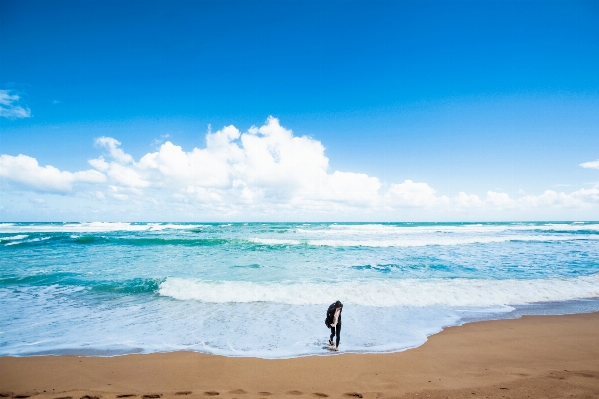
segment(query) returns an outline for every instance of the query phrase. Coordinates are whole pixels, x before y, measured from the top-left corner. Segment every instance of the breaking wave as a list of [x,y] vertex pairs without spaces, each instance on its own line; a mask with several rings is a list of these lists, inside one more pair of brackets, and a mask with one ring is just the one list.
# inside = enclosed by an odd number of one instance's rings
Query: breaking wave
[[321,305],[328,304],[332,298],[346,298],[346,302],[357,305],[382,307],[405,306],[431,306],[435,305],[458,306],[499,306],[561,301],[585,298],[599,298],[599,274],[572,278],[554,278],[531,280],[436,279],[372,280],[328,283],[261,283],[242,281],[208,281],[171,277],[160,284],[158,291],[159,295],[181,300],[195,300],[210,303],[232,303],[267,302],[300,305]]

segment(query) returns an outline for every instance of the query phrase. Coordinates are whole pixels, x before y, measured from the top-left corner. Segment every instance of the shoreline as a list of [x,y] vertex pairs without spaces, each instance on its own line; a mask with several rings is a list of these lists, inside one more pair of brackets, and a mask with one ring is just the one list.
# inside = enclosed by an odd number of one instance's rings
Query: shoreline
[[417,394],[440,398],[481,395],[500,398],[509,392],[509,397],[560,397],[567,396],[592,397],[599,394],[599,312],[552,316],[524,316],[520,318],[472,322],[446,328],[439,333],[431,335],[423,345],[402,352],[371,354],[342,353],[334,356],[311,356],[283,359],[267,359],[223,356],[193,352],[175,352],[127,355],[107,357],[50,356],[0,357],[0,393],[23,396],[36,394],[39,399],[71,398],[78,399],[86,395],[112,399],[120,395],[160,395],[165,398],[184,396],[202,397],[213,396],[228,399],[301,396],[306,397],[365,397],[412,397]]
[[[18,358],[54,356],[59,357],[91,357],[108,358],[135,355],[143,355],[177,353],[190,353],[237,358],[252,358],[270,360],[285,360],[318,356],[333,356],[346,354],[367,355],[390,354],[399,353],[415,349],[425,344],[432,337],[450,328],[463,326],[467,324],[504,320],[514,320],[530,316],[560,316],[582,314],[599,313],[599,297],[595,297],[555,302],[547,302],[519,305],[514,305],[510,312],[493,311],[483,312],[491,316],[487,317],[462,316],[455,323],[445,325],[435,332],[427,334],[423,342],[409,347],[398,349],[366,351],[354,350],[343,350],[343,345],[341,352],[328,352],[324,346],[322,352],[293,355],[286,357],[268,357],[257,355],[241,355],[189,349],[159,350],[146,352],[142,349],[129,351],[114,349],[90,349],[86,351],[79,349],[63,349],[62,353],[52,350],[19,354],[0,354],[0,358],[7,357],[14,357]],[[464,311],[464,315],[472,312]]]

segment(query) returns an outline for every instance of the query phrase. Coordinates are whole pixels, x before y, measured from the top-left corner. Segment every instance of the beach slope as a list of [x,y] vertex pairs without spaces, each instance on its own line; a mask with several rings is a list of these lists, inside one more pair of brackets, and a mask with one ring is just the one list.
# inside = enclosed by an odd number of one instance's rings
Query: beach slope
[[250,358],[234,358],[185,352],[122,356],[109,358],[58,356],[26,357],[20,358],[0,357],[0,391],[3,396],[22,397],[36,394],[36,399],[81,398],[85,396],[112,399],[134,395],[139,398],[205,398],[211,396],[224,399],[341,397],[348,398],[461,398],[470,397],[507,398],[599,398],[599,313],[558,316],[533,316],[512,320],[486,321],[449,328],[431,337],[423,346],[403,352],[388,354],[345,354],[274,360]]

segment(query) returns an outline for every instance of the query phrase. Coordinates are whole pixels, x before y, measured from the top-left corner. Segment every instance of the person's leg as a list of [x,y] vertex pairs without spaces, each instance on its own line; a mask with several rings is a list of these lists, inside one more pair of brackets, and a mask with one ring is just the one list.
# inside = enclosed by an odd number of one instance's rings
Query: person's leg
[[331,327],[330,330],[331,328],[331,333],[329,342],[332,346],[333,342],[333,338],[335,337],[335,327]]
[[340,346],[339,345],[340,339],[341,323],[338,323],[336,327],[336,347]]

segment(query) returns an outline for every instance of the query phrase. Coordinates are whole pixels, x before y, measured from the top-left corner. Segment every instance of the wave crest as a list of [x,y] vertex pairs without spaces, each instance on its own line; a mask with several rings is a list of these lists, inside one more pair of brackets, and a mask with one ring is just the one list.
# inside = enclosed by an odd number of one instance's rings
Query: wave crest
[[397,280],[377,280],[330,283],[261,283],[237,281],[209,281],[171,277],[160,284],[157,292],[162,296],[169,297],[179,300],[196,300],[209,303],[228,303],[267,302],[300,305],[327,304],[334,300],[339,299],[350,304],[381,307],[406,306],[432,306],[436,305],[459,306],[500,306],[559,301],[599,297],[599,273],[594,275],[572,278],[554,278],[534,280],[513,280],[446,279],[426,280],[413,279]]
[[261,245],[283,246],[296,245],[320,246],[341,247],[418,247],[434,245],[445,246],[500,243],[512,241],[531,242],[565,241],[580,240],[599,240],[599,235],[547,236],[540,235],[536,236],[530,235],[511,235],[507,236],[479,236],[457,237],[450,236],[406,237],[391,239],[304,239],[306,240],[292,239],[250,238],[250,242]]

